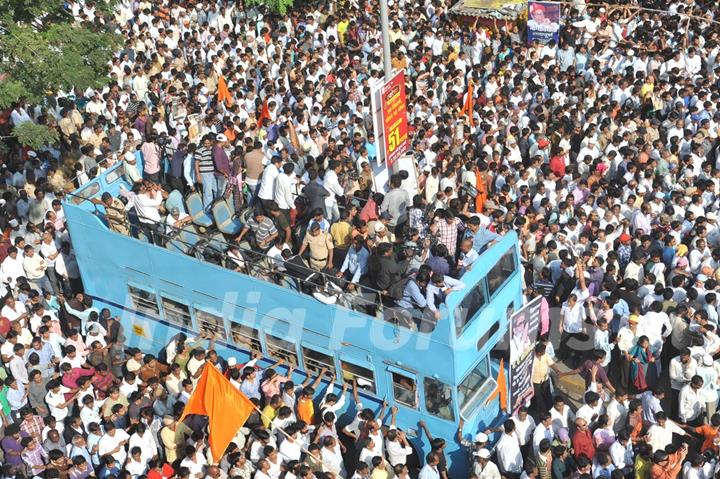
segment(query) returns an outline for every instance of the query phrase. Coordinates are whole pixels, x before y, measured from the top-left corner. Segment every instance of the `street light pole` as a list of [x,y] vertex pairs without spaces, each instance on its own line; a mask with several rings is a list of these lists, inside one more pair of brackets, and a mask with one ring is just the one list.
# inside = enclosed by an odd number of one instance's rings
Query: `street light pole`
[[380,14],[382,38],[383,50],[383,60],[385,81],[389,81],[392,73],[391,54],[390,46],[389,25],[389,13],[388,0],[380,0]]

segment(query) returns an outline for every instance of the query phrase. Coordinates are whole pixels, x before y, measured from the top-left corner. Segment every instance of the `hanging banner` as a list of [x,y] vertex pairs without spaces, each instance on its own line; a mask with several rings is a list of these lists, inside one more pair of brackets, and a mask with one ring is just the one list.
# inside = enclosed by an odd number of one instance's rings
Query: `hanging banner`
[[538,338],[541,321],[542,302],[543,298],[539,296],[526,305],[512,316],[510,320],[510,399],[511,413],[515,413],[524,403],[533,397],[533,388],[531,380],[533,364],[535,356],[534,349]]
[[561,16],[560,4],[556,3],[552,3],[528,1],[528,13],[527,32],[528,42],[532,42],[537,41],[544,44],[549,43],[552,39],[557,43],[559,40],[559,35]]
[[387,168],[391,169],[394,162],[410,149],[408,134],[409,127],[408,123],[404,71],[400,70],[388,81],[381,88],[381,96],[382,124],[384,140],[384,152]]

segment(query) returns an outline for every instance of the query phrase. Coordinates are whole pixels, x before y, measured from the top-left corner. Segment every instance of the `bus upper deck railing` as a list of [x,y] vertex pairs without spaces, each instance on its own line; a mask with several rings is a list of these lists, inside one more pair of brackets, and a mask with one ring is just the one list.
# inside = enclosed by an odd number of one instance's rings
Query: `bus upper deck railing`
[[[351,291],[343,288],[349,282],[341,278],[304,266],[306,276],[300,276],[289,274],[282,259],[271,257],[262,252],[253,250],[241,244],[229,244],[218,230],[212,235],[199,233],[193,224],[179,228],[164,222],[151,221],[145,224],[154,224],[155,246],[178,252],[195,258],[200,261],[233,270],[245,275],[281,286],[301,294],[308,295],[325,304],[339,306],[383,320],[396,326],[418,332],[430,333],[434,330],[437,320],[426,316],[416,317],[402,307],[390,305],[394,301],[388,295],[365,284],[354,286]],[[77,195],[73,193],[66,194],[83,202],[88,201],[93,207],[93,214],[102,220],[104,216],[96,204],[90,202],[91,196]],[[130,237],[143,242],[138,226],[130,221],[127,225],[129,230],[136,233]],[[236,248],[240,255],[234,257],[227,253],[231,247]],[[150,218],[134,215],[137,220]],[[452,317],[448,314],[443,316]]]

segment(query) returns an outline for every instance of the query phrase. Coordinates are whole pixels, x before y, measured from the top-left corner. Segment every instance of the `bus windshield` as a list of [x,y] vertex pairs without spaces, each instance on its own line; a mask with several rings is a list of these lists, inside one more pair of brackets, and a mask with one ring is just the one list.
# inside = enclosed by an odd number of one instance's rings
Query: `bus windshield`
[[465,378],[460,384],[457,389],[460,413],[464,417],[469,416],[480,404],[482,399],[494,390],[495,386],[495,382],[490,376],[489,357],[485,356]]

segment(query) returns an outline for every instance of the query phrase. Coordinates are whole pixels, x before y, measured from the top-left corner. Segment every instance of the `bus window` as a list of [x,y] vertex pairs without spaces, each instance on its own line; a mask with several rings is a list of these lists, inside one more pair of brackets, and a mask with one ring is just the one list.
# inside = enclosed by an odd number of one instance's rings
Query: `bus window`
[[313,350],[303,346],[302,350],[303,354],[305,371],[309,373],[318,374],[322,368],[327,368],[327,375],[336,375],[334,358],[330,355]]
[[443,383],[438,380],[433,378],[425,377],[423,381],[424,386],[425,404],[426,410],[431,414],[444,420],[454,421],[454,415],[452,401],[452,394],[451,389],[447,384]]
[[352,382],[354,378],[359,389],[374,394],[376,393],[374,374],[372,370],[349,363],[345,361],[341,361],[343,381]]
[[161,296],[162,305],[164,312],[164,316],[166,320],[174,324],[189,328],[192,328],[192,319],[190,313],[189,306],[180,302]]
[[477,314],[479,310],[485,306],[487,302],[484,290],[483,282],[481,281],[467,293],[455,311],[455,317],[456,333],[458,336]]
[[393,393],[394,399],[399,403],[406,406],[417,409],[418,405],[416,383],[415,379],[403,375],[392,371]]
[[224,324],[222,317],[199,309],[195,308],[195,317],[199,328],[201,332],[208,333],[218,339],[223,339],[226,337]]
[[298,363],[296,351],[294,343],[281,339],[266,333],[265,336],[269,356],[277,360],[280,359],[284,359],[287,365],[297,367]]
[[502,286],[506,281],[515,271],[516,266],[514,249],[509,249],[501,258],[490,270],[487,275],[488,291],[490,297],[492,297]]
[[262,350],[261,343],[259,339],[258,331],[256,329],[240,324],[241,323],[230,322],[231,336],[234,343],[246,350],[261,352]]
[[128,285],[129,297],[132,302],[133,308],[142,313],[158,317],[159,315],[159,308],[157,304],[157,298],[155,294],[133,286]]
[[465,378],[457,388],[458,400],[460,407],[460,412],[462,416],[466,417],[472,413],[486,394],[486,388],[482,387],[490,376],[489,363],[489,359],[486,355]]

